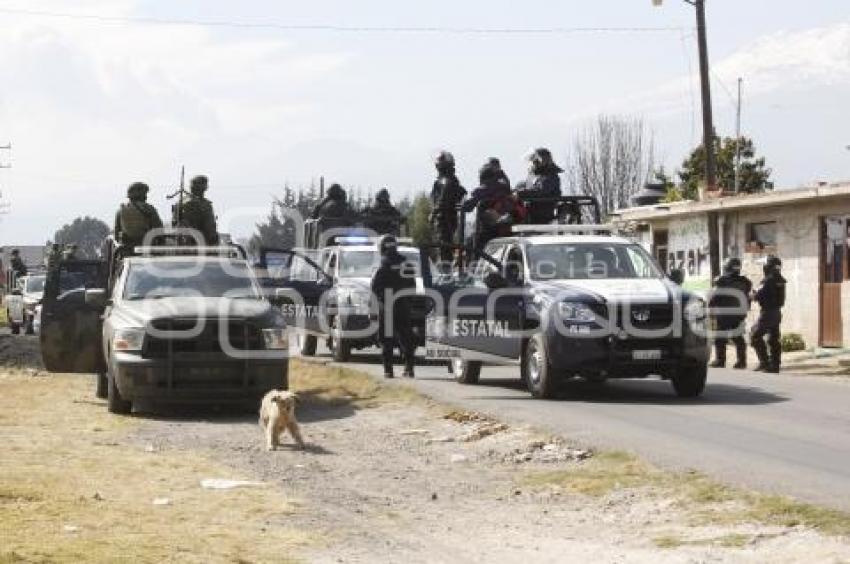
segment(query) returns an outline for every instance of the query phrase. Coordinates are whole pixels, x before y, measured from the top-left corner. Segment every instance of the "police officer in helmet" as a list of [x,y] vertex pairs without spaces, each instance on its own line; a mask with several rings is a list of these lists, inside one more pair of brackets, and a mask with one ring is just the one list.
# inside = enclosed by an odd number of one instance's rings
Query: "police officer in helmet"
[[559,175],[563,170],[554,161],[551,153],[548,149],[540,147],[534,150],[527,158],[529,162],[529,174],[524,184],[517,191],[518,198],[528,207],[528,219],[530,224],[550,224],[554,218],[557,207],[557,202],[538,201],[542,199],[548,199],[561,197],[561,183]]
[[[434,163],[438,175],[432,187],[431,196],[432,210],[430,219],[432,226],[436,231],[438,242],[443,245],[450,245],[454,243],[456,230],[458,226],[458,213],[457,209],[466,194],[456,175],[455,160],[451,152],[443,151],[437,155]],[[453,251],[448,248],[442,248],[440,252],[440,259],[444,266],[453,259]]]
[[345,190],[338,184],[334,183],[329,188],[326,196],[314,209],[311,215],[311,219],[327,218],[336,219],[340,219],[348,217],[350,213]]
[[374,205],[364,210],[363,215],[365,226],[379,234],[389,234],[398,235],[402,218],[401,213],[391,203],[389,191],[384,187],[376,193]]
[[121,205],[115,216],[114,229],[115,239],[122,245],[131,250],[137,246],[142,245],[146,234],[152,229],[162,227],[163,225],[157,210],[146,201],[149,188],[147,184],[140,182],[134,182],[128,188],[127,192],[128,202]]
[[464,212],[476,211],[475,231],[473,237],[473,250],[480,251],[495,237],[510,235],[510,226],[513,222],[513,212],[514,202],[507,179],[497,162],[490,159],[480,168],[479,177],[480,186],[474,190],[471,196],[463,205]]
[[408,295],[398,296],[400,292],[416,290],[416,267],[398,252],[396,238],[390,235],[385,235],[380,239],[378,246],[381,258],[381,264],[373,276],[371,283],[371,290],[378,303],[379,311],[379,338],[382,348],[382,356],[385,378],[393,378],[393,351],[395,346],[399,347],[405,368],[403,376],[414,378],[414,358],[416,346],[416,340],[413,328],[413,321],[410,315],[412,296]]
[[724,367],[726,362],[726,347],[730,336],[736,348],[736,362],[733,368],[742,369],[746,367],[747,344],[744,337],[746,316],[749,309],[752,283],[747,277],[741,274],[742,263],[738,257],[728,258],[724,266],[723,274],[714,280],[714,290],[711,294],[709,301],[709,307],[717,311],[714,315],[716,326],[717,335],[715,339],[715,359],[711,367]]
[[781,310],[785,303],[786,280],[781,275],[781,260],[773,255],[769,255],[763,268],[764,278],[754,296],[761,308],[760,314],[751,334],[751,344],[759,358],[759,365],[755,370],[773,373],[780,372],[781,361],[780,326],[782,317]]
[[195,229],[200,232],[206,245],[218,245],[218,234],[216,218],[211,201],[205,198],[205,194],[208,188],[208,178],[203,175],[193,177],[190,183],[190,198],[183,203],[176,220],[179,226]]
[[26,276],[28,272],[28,268],[21,258],[19,249],[16,248],[11,251],[10,262],[10,266],[11,270],[15,273],[16,277]]

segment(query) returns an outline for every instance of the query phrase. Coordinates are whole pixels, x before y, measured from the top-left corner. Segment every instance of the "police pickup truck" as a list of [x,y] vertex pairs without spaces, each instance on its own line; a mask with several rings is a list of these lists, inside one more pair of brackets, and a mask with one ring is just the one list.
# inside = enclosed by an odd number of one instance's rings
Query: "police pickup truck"
[[513,236],[491,240],[469,274],[435,282],[431,289],[437,303],[429,317],[427,331],[427,356],[447,359],[459,383],[476,384],[483,364],[519,364],[519,374],[534,398],[553,397],[560,381],[577,376],[597,382],[612,378],[642,378],[654,375],[670,380],[679,397],[700,396],[705,385],[707,370],[706,311],[703,299],[688,293],[666,277],[651,256],[639,245],[613,234],[612,229],[597,225],[550,225],[542,226],[515,226]]
[[12,334],[19,334],[22,328],[27,335],[35,333],[37,310],[42,298],[45,279],[45,275],[34,272],[18,278],[7,275],[7,279],[14,280],[11,291],[5,298],[6,311],[8,323]]
[[[377,237],[363,236],[337,236],[332,244],[317,250],[287,250],[263,249],[258,267],[265,287],[277,290],[277,302],[289,326],[297,336],[298,353],[304,356],[313,356],[316,352],[318,340],[325,339],[332,351],[334,360],[342,362],[350,359],[352,349],[360,349],[378,345],[377,306],[371,300],[371,278],[379,266],[381,259],[377,249]],[[413,264],[420,264],[420,250],[412,245],[412,241],[401,238],[397,250]],[[419,336],[419,344],[424,346],[426,308],[424,300],[415,307],[414,317],[422,321],[413,328]],[[418,290],[423,290],[423,280],[420,272],[416,282]]]
[[282,314],[266,300],[242,249],[235,246],[211,247],[162,246],[158,247],[137,247],[132,255],[122,256],[121,248],[112,247],[106,260],[64,260],[48,272],[43,303],[41,340],[43,361],[48,371],[97,373],[97,396],[106,398],[110,413],[129,413],[138,400],[193,402],[255,402],[271,389],[288,387],[287,331]]

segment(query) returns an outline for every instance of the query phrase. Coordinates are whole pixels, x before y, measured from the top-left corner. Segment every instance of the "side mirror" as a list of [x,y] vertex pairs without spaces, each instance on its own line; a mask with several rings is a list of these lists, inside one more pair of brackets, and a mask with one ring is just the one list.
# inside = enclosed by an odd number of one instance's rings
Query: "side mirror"
[[493,290],[498,289],[507,288],[509,284],[505,277],[497,272],[490,272],[484,276],[483,281],[486,287]]
[[101,288],[85,289],[85,304],[91,306],[98,308],[106,307],[108,301],[106,289]]
[[685,273],[683,269],[676,268],[671,270],[668,277],[673,282],[678,285],[682,285],[684,281],[685,277]]

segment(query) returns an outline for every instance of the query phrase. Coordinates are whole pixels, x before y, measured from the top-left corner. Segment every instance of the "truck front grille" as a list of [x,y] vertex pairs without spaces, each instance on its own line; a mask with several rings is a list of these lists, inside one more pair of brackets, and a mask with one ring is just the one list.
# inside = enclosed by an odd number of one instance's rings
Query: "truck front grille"
[[174,319],[176,320],[155,320],[151,325],[154,335],[149,330],[142,355],[148,358],[167,358],[169,354],[198,353],[226,353],[228,347],[238,350],[263,350],[263,339],[259,328],[242,320],[217,320]]

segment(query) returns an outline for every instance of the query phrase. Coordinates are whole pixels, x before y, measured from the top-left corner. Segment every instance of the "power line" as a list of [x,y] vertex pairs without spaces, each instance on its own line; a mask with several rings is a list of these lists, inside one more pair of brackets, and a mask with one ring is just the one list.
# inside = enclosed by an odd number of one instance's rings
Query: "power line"
[[130,23],[160,25],[193,26],[245,29],[261,29],[283,31],[363,33],[412,33],[474,35],[498,34],[503,35],[548,35],[590,33],[649,33],[680,32],[687,28],[676,26],[644,27],[551,27],[529,28],[486,27],[401,26],[351,26],[328,24],[291,24],[275,22],[244,22],[225,20],[204,20],[194,19],[112,16],[23,9],[0,8],[0,13],[16,15],[71,19],[105,23]]

